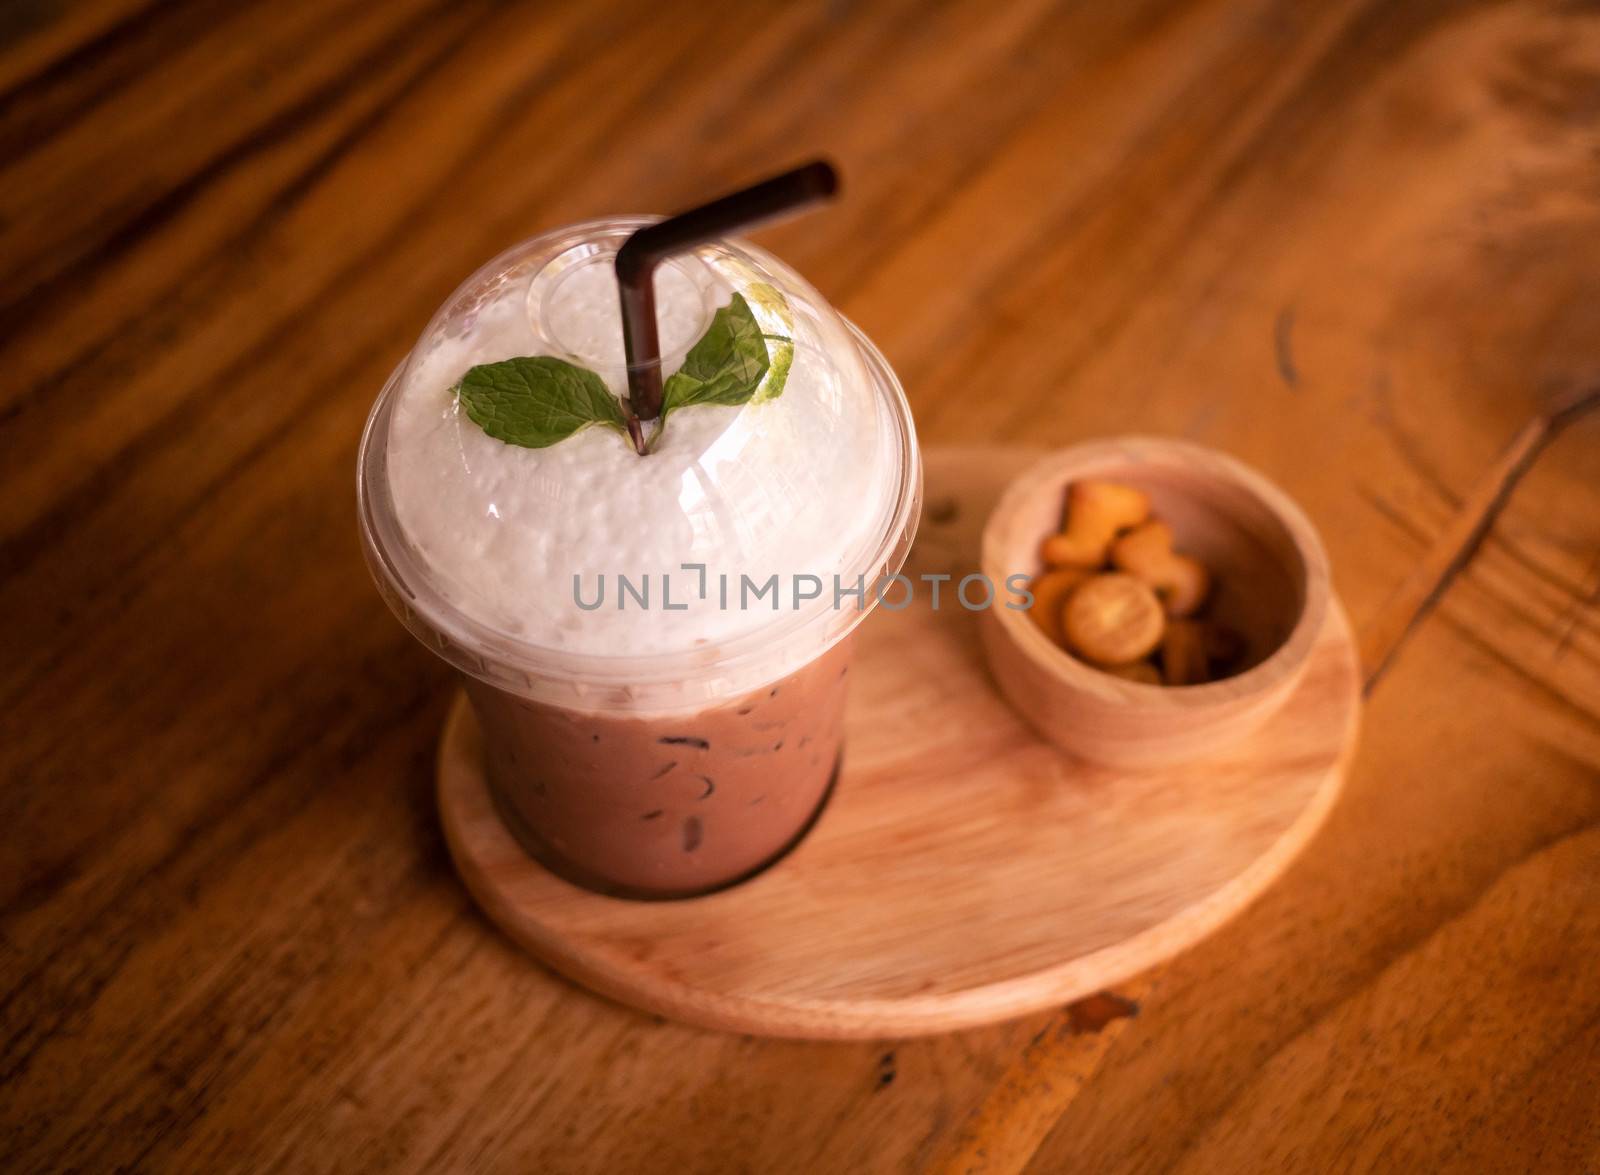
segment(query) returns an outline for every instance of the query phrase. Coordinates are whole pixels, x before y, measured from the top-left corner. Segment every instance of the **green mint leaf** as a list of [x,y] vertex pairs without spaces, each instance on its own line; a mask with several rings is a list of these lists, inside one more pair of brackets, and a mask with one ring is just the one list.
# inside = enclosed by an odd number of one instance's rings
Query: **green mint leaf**
[[624,432],[625,424],[619,403],[595,372],[553,357],[519,357],[471,367],[456,389],[467,415],[489,435],[508,444],[540,449],[556,443],[592,424],[602,424]]
[[663,390],[662,422],[675,409],[697,404],[740,405],[750,400],[766,374],[770,364],[766,341],[748,304],[740,294],[734,293],[729,304],[716,312],[707,331],[688,353],[681,368],[666,380]]
[[777,320],[786,334],[765,334],[766,340],[780,344],[771,351],[771,365],[767,378],[752,397],[755,402],[762,402],[774,399],[781,395],[794,357],[794,346],[792,337],[794,322],[792,310],[783,294],[768,282],[757,282],[748,287],[750,301]]
[[793,332],[793,316],[787,300],[774,286],[766,282],[755,282],[748,287],[749,299],[759,307],[773,316],[780,322],[786,331]]
[[795,351],[792,339],[783,339],[772,352],[770,368],[767,378],[758,389],[753,398],[757,403],[774,399],[781,395],[793,362]]

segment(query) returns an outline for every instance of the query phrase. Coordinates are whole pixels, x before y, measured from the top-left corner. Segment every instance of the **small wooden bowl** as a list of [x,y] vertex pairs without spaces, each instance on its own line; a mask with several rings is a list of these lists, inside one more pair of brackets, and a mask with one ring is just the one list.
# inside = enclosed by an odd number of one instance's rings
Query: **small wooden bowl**
[[1123,438],[1074,446],[1041,459],[1010,484],[987,522],[982,540],[981,570],[998,586],[1014,575],[1040,572],[1039,542],[1060,528],[1067,486],[1080,479],[1107,480],[1139,487],[1150,495],[1153,514],[1172,525],[1176,549],[1202,560],[1212,572],[1214,587],[1205,615],[1242,633],[1248,646],[1239,671],[1227,678],[1197,686],[1171,687],[1127,682],[1085,664],[1051,642],[1024,611],[996,606],[979,614],[983,643],[992,675],[1009,703],[1052,743],[1084,760],[1121,767],[1150,767],[1199,758],[1239,741],[1276,712],[1298,685],[1328,612],[1331,590],[1326,554],[1313,527],[1299,508],[1264,477],[1230,457],[1189,443],[1155,438]]

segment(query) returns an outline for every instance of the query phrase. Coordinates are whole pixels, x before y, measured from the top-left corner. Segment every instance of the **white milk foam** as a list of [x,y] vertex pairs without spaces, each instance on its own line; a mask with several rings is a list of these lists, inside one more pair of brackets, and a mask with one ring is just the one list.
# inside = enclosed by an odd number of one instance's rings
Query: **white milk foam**
[[[529,299],[527,281],[512,282],[454,333],[413,355],[401,379],[387,441],[388,475],[400,525],[449,603],[483,625],[541,648],[588,655],[651,655],[713,646],[793,617],[793,576],[816,575],[831,606],[835,573],[851,586],[864,571],[869,586],[878,569],[865,564],[881,542],[900,476],[893,423],[861,366],[859,352],[834,315],[795,308],[795,358],[781,397],[740,407],[696,406],[674,412],[655,451],[641,458],[621,433],[597,425],[546,449],[520,448],[489,437],[461,410],[452,389],[470,366],[520,355],[557,354],[594,368],[617,394],[625,388],[616,288],[609,263],[576,266]],[[667,371],[673,370],[730,294],[723,278],[674,264],[657,275],[658,314]],[[779,612],[766,597],[740,609],[740,575],[758,585],[779,575]],[[649,609],[629,597],[619,609],[618,573],[638,586],[649,576]],[[790,668],[817,652],[789,648],[773,670]],[[604,603],[592,612],[575,603],[574,575],[584,603],[593,603],[604,575]],[[702,576],[684,563],[706,564],[707,599],[700,598]],[[672,603],[688,609],[664,611],[662,589],[668,577]],[[729,576],[728,608],[720,606],[719,575]]]

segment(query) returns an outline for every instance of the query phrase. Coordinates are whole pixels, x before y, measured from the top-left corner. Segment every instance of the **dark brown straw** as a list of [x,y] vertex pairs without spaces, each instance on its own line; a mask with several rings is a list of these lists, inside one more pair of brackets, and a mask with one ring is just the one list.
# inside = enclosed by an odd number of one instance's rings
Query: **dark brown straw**
[[631,412],[628,429],[642,452],[642,433],[636,421],[655,419],[661,413],[662,381],[653,277],[658,264],[668,257],[698,245],[798,211],[807,205],[833,196],[838,190],[838,176],[830,164],[820,159],[633,232],[617,253],[615,267],[619,286]]

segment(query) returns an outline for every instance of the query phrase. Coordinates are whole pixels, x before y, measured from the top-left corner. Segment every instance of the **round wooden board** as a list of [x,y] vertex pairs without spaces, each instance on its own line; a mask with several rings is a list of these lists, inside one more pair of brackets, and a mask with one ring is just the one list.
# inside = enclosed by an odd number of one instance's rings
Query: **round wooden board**
[[[829,805],[804,843],[764,874],[729,891],[684,901],[634,902],[598,896],[558,879],[527,857],[499,822],[482,775],[479,731],[463,697],[449,717],[439,755],[439,800],[449,846],[467,886],[490,917],[523,947],[558,971],[624,1003],[697,1025],[764,1035],[822,1038],[904,1037],[1012,1018],[1100,990],[1184,949],[1237,913],[1282,872],[1318,828],[1338,793],[1355,738],[1359,708],[1357,659],[1343,609],[1333,608],[1306,677],[1283,711],[1245,745],[1186,767],[1133,774],[1085,766],[1045,745],[1001,702],[986,673],[973,615],[958,608],[932,610],[925,590],[910,608],[870,615],[858,632],[843,770]],[[972,571],[984,518],[1004,485],[1034,454],[1012,448],[928,452],[926,513],[907,573]]]

